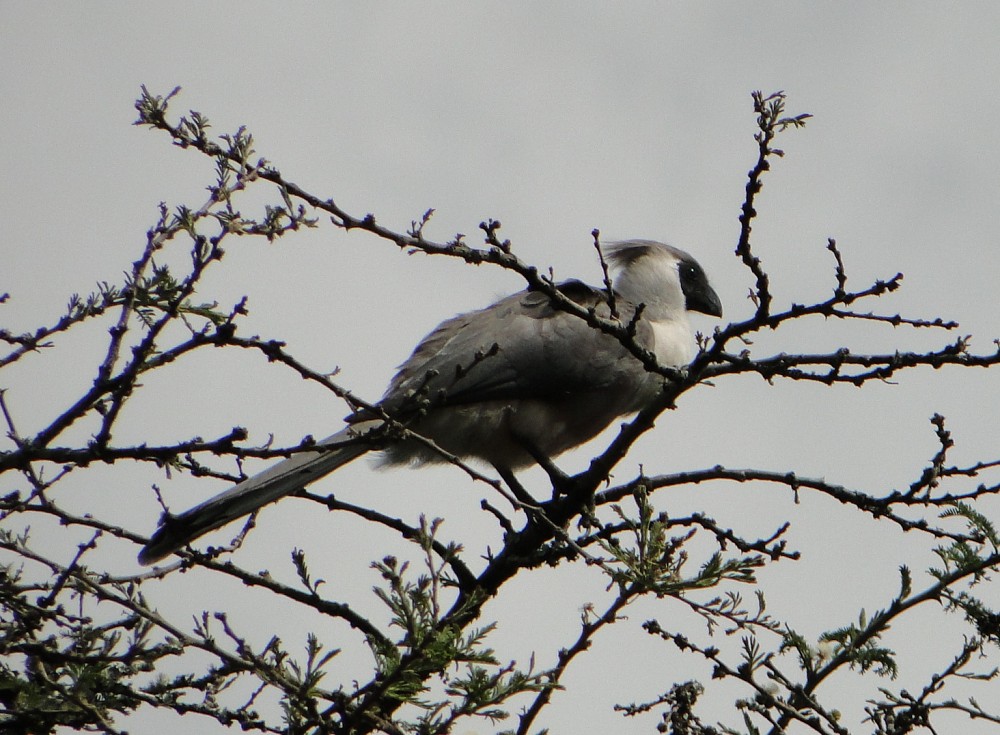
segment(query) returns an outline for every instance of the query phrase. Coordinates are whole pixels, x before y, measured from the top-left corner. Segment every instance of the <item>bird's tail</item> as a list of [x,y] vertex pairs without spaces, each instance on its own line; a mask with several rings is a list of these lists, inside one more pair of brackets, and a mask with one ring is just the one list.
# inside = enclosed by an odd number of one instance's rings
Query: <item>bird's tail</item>
[[346,464],[372,448],[371,444],[359,439],[359,433],[382,422],[372,421],[352,426],[319,442],[318,449],[299,453],[234,486],[225,492],[179,515],[165,515],[160,526],[138,555],[139,562],[145,565],[154,563],[199,537],[234,520],[247,515],[272,502],[303,488],[313,481]]

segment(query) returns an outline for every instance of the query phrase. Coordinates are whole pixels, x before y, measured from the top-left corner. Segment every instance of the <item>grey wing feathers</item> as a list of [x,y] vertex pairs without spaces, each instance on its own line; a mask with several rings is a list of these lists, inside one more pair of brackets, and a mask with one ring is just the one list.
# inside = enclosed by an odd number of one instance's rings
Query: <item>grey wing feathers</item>
[[[558,397],[576,392],[600,389],[614,381],[616,362],[632,359],[622,347],[607,349],[614,340],[597,332],[580,318],[555,309],[546,293],[525,291],[505,298],[489,307],[448,320],[425,338],[399,370],[379,405],[392,415],[406,414],[416,392],[421,392],[432,406],[454,405],[484,401]],[[558,285],[565,294],[587,308],[595,307],[607,314],[606,294],[575,280]],[[588,349],[597,340],[608,340],[600,350]],[[618,305],[630,314],[634,307],[626,303]],[[640,338],[649,326],[640,321]]]
[[[317,450],[299,453],[234,486],[229,490],[179,515],[165,517],[161,525],[139,555],[139,561],[144,564],[150,564],[163,558],[201,535],[251,513],[272,502],[301,489],[314,480],[331,472],[369,450],[371,446],[358,439],[359,433],[370,427],[355,425],[319,442]],[[382,422],[373,421],[372,427]]]

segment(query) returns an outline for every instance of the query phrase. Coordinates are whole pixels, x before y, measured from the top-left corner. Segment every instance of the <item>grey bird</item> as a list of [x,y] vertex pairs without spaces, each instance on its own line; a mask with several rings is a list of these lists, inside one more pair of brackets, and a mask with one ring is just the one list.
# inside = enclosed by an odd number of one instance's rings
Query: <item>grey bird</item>
[[[401,366],[376,407],[382,414],[361,410],[346,418],[346,428],[193,508],[178,515],[165,514],[158,529],[138,556],[141,563],[152,564],[205,534],[300,489],[369,451],[379,449],[383,466],[447,461],[444,453],[491,463],[503,475],[532,464],[537,456],[554,457],[593,438],[617,418],[637,412],[659,394],[664,376],[650,371],[614,337],[597,330],[577,316],[555,308],[547,294],[529,289],[502,299],[488,307],[446,320],[427,336]],[[679,367],[688,363],[694,353],[689,311],[720,317],[723,309],[702,268],[687,252],[650,240],[629,240],[605,248],[613,274],[614,305],[622,322],[627,324],[641,308],[635,331],[635,342],[654,353],[660,365]],[[607,290],[569,280],[557,286],[568,298],[606,318],[611,314]],[[429,442],[387,430],[384,414]]]

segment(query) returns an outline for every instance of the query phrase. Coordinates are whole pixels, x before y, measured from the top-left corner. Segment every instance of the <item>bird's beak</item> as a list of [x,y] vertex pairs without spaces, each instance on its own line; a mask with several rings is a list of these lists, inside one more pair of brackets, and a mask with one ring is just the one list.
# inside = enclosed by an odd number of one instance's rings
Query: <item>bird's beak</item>
[[707,282],[701,286],[686,293],[686,308],[690,311],[697,311],[712,316],[721,317],[723,313],[721,300],[711,286]]

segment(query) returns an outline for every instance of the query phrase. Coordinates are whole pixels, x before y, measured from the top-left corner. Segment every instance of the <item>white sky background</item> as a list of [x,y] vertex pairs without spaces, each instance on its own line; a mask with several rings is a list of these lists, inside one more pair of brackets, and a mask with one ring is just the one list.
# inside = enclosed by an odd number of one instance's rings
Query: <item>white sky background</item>
[[[201,205],[211,178],[211,161],[171,146],[165,135],[130,126],[140,83],[161,94],[182,85],[174,111],[200,110],[221,134],[247,124],[260,151],[292,182],[397,229],[435,207],[428,235],[442,241],[461,231],[477,242],[479,221],[498,217],[519,256],[565,277],[599,278],[589,235],[663,239],[693,252],[706,269],[732,320],[748,317],[750,276],[733,255],[745,177],[756,156],[750,91],[786,89],[791,113],[812,112],[808,127],[780,138],[787,155],[766,178],[753,243],[770,272],[777,305],[827,298],[834,282],[826,238],[836,237],[855,287],[904,271],[904,291],[878,305],[883,312],[957,319],[983,353],[1000,333],[998,222],[1000,65],[1000,7],[986,3],[750,3],[623,4],[580,11],[578,3],[435,4],[63,4],[2,2],[0,6],[0,222],[2,323],[16,331],[55,321],[72,292],[89,292],[100,279],[115,282],[140,252],[159,203]],[[928,417],[943,412],[958,442],[953,462],[997,458],[998,374],[949,370],[905,373],[899,383],[852,390],[732,379],[687,395],[618,470],[664,472],[722,464],[797,471],[879,494],[914,481],[936,445]],[[409,257],[371,236],[325,227],[269,245],[258,239],[229,240],[227,259],[206,282],[201,296],[228,304],[247,294],[252,312],[243,331],[286,340],[293,353],[317,369],[341,368],[340,383],[373,400],[417,340],[442,319],[522,287],[512,275],[441,258]],[[662,493],[658,503],[678,515],[701,509],[748,535],[769,533],[787,516],[795,525],[789,539],[806,557],[765,572],[772,609],[812,636],[886,603],[896,586],[896,569],[918,542],[806,493],[798,505],[775,487],[720,487]],[[237,425],[286,444],[339,429],[346,406],[257,358],[212,354],[150,380],[115,436],[120,443],[214,437]],[[654,719],[621,721],[609,704],[650,698],[683,678],[708,677],[704,666],[636,630],[651,615],[701,633],[677,605],[640,608],[582,659],[541,725],[558,732],[651,732]],[[241,557],[249,567],[289,574],[288,550],[297,545],[310,549],[314,571],[372,616],[379,613],[367,590],[378,581],[366,562],[400,545],[293,500],[266,511]],[[316,487],[415,520],[419,513],[446,517],[445,535],[471,545],[497,541],[495,528],[477,507],[482,494],[453,469],[376,473],[362,460]],[[503,623],[492,641],[504,660],[540,651],[539,667],[573,639],[580,606],[602,595],[596,573],[527,574],[490,609]],[[178,509],[224,487],[125,465],[78,474],[65,503],[149,532],[158,514],[149,486],[157,481]],[[4,376],[7,397],[24,435],[43,427],[93,378],[98,328]],[[760,340],[773,352],[821,351],[843,344],[880,352],[942,345],[955,336],[815,322]],[[230,602],[229,591],[189,574],[164,593],[163,610],[198,610]],[[293,638],[304,621],[246,603],[239,615],[265,639],[274,631]],[[825,701],[857,722],[860,692],[873,692],[876,682],[842,674]],[[902,662],[941,668],[946,653],[924,640]],[[701,709],[704,719],[738,725],[723,696]],[[171,725],[169,718],[141,714],[128,728],[138,734]],[[136,571],[133,549],[121,547],[110,565],[118,572]],[[354,648],[358,639],[333,624],[328,645]],[[218,726],[187,717],[185,732],[215,732]],[[581,469],[590,455],[583,451],[560,461],[568,469]],[[909,560],[919,572],[933,561],[925,554]],[[920,687],[920,668],[898,684]]]

